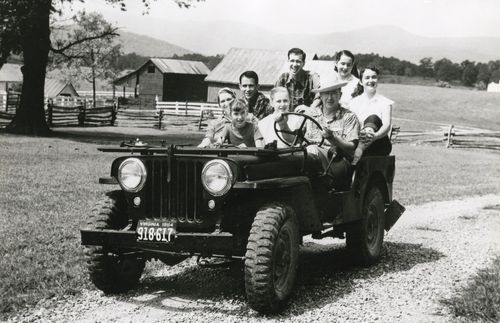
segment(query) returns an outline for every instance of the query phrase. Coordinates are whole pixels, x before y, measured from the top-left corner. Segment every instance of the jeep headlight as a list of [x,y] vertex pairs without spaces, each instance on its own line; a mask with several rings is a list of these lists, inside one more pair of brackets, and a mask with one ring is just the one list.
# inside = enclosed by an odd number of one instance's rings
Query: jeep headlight
[[204,187],[209,193],[215,196],[219,196],[223,195],[228,192],[231,187],[233,179],[233,174],[227,162],[220,160],[216,159],[209,162],[205,165],[202,171],[201,176],[201,180]]
[[118,171],[118,181],[125,191],[136,192],[142,189],[145,183],[147,174],[146,169],[142,161],[136,158],[129,158],[124,161],[120,164]]

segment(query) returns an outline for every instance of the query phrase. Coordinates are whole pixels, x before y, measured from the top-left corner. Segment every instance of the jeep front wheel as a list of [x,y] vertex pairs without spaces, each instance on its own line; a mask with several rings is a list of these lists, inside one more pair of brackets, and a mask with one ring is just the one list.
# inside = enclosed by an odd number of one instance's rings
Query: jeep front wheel
[[298,224],[294,213],[290,208],[280,204],[274,204],[262,208],[258,211],[252,225],[248,241],[245,259],[245,287],[248,304],[254,309],[262,313],[274,313],[281,309],[292,293],[297,272],[299,245],[299,233]]
[[[88,268],[91,280],[95,286],[106,293],[116,293],[125,292],[137,285],[145,266],[145,259],[132,254],[125,255],[124,253],[110,250],[105,246],[87,246],[85,248]],[[96,204],[92,211],[88,224],[89,227],[95,230],[123,230],[128,224],[128,218],[125,211],[126,207],[125,200],[121,191],[114,191],[106,194],[104,198]]]
[[381,190],[374,185],[369,191],[365,198],[363,205],[363,219],[355,224],[347,233],[346,242],[356,262],[364,267],[375,263],[379,260],[382,250],[384,235],[384,202]]

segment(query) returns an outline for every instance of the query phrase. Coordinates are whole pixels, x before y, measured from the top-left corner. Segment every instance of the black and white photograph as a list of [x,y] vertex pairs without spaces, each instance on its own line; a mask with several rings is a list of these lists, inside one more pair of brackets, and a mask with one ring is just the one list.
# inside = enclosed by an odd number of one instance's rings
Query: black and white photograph
[[500,0],[0,0],[0,271],[0,322],[500,322]]

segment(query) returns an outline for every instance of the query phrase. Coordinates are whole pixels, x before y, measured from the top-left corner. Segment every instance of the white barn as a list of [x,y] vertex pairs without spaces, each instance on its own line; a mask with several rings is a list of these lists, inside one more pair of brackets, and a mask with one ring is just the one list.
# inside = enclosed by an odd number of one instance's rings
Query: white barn
[[500,80],[498,83],[492,82],[489,83],[487,87],[487,91],[490,92],[500,92]]

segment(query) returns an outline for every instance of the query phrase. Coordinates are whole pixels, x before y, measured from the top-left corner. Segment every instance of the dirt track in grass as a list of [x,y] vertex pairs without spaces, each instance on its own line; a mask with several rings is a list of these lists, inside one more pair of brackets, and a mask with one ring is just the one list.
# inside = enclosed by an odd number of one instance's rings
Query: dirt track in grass
[[198,322],[281,321],[303,322],[320,321],[439,322],[457,321],[440,301],[450,297],[480,268],[487,266],[494,255],[500,252],[500,195],[487,195],[443,202],[433,202],[417,206],[410,206],[392,230],[387,234],[384,251],[380,263],[369,268],[360,268],[352,265],[345,251],[343,241],[327,238],[318,241],[306,238],[301,252],[300,273],[296,290],[287,309],[279,316],[269,317],[261,316],[246,305],[241,281],[223,268],[203,268],[196,266],[195,259],[190,259],[176,266],[168,268],[148,263],[148,270],[137,289],[121,296],[104,296],[100,291],[88,290],[78,297],[72,296],[42,301],[34,308],[10,319],[14,322],[23,321],[34,321],[129,322],[134,321],[161,322],[165,321],[176,322],[194,321]]

